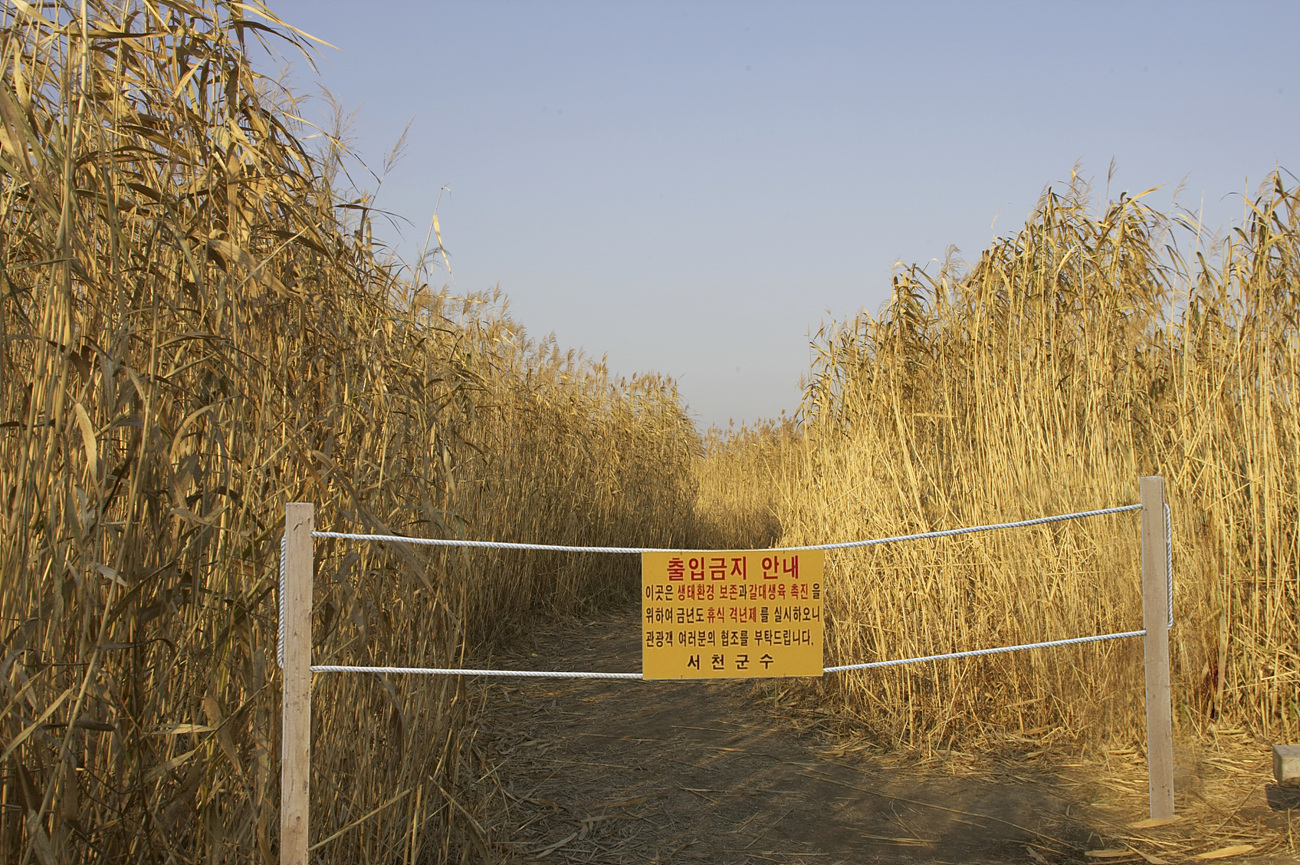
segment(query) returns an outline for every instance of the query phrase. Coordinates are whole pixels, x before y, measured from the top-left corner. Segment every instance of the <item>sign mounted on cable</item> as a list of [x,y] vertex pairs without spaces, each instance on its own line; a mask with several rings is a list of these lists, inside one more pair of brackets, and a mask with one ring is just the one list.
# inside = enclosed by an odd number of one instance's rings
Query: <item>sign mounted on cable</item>
[[823,675],[823,551],[751,551],[682,551],[642,553],[642,670],[644,679],[745,678]]

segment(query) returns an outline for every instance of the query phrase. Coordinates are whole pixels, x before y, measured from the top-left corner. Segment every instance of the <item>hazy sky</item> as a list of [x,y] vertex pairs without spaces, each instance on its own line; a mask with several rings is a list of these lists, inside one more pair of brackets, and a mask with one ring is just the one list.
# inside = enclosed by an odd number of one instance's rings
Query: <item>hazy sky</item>
[[[1218,227],[1241,218],[1241,197],[1278,165],[1300,175],[1300,65],[1293,43],[1300,24],[1298,3],[1114,3],[406,2],[364,4],[310,0],[270,0],[280,17],[342,50],[321,49],[319,76],[293,54],[292,86],[313,95],[322,84],[356,115],[354,146],[376,171],[409,121],[406,156],[387,174],[376,203],[408,220],[380,233],[409,259],[420,248],[441,189],[438,214],[453,273],[439,272],[454,294],[501,287],[528,332],[606,359],[615,373],[655,370],[675,376],[700,426],[795,411],[810,360],[809,335],[823,322],[881,308],[895,263],[940,260],[951,243],[973,261],[993,237],[1019,229],[1045,186],[1067,180],[1074,164],[1105,193],[1107,166],[1117,163],[1110,196],[1165,185],[1153,202],[1163,210],[1182,181],[1181,203]],[[314,97],[304,116],[324,123],[328,103]]]

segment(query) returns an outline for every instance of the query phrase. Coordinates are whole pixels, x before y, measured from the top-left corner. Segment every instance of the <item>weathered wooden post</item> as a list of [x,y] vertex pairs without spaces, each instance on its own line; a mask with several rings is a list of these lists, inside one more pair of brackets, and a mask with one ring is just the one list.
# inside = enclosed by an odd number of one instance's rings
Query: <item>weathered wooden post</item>
[[1300,786],[1300,746],[1293,745],[1275,744],[1273,748],[1273,768],[1275,779],[1279,785],[1294,786]]
[[1158,475],[1140,478],[1142,568],[1147,752],[1151,819],[1170,819],[1174,814],[1172,722],[1169,653],[1170,592],[1166,523],[1164,478]]
[[284,652],[282,676],[282,743],[280,864],[285,865],[308,865],[310,761],[311,697],[310,651],[313,560],[314,504],[289,502],[286,506],[286,574],[280,601],[284,627]]

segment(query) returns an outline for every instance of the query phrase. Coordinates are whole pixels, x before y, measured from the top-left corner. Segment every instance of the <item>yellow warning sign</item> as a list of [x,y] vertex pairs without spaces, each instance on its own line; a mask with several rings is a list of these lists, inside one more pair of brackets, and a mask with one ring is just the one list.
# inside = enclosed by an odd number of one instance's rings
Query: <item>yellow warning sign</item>
[[817,676],[823,675],[823,551],[743,551],[658,552],[642,554],[642,668],[644,679],[734,678]]

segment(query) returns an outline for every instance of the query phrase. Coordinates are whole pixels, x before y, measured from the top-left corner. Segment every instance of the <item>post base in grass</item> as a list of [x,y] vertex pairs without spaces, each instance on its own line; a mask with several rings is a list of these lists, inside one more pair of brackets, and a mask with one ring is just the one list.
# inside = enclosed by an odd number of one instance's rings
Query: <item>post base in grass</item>
[[1277,783],[1282,786],[1300,786],[1300,745],[1273,745],[1273,771]]

